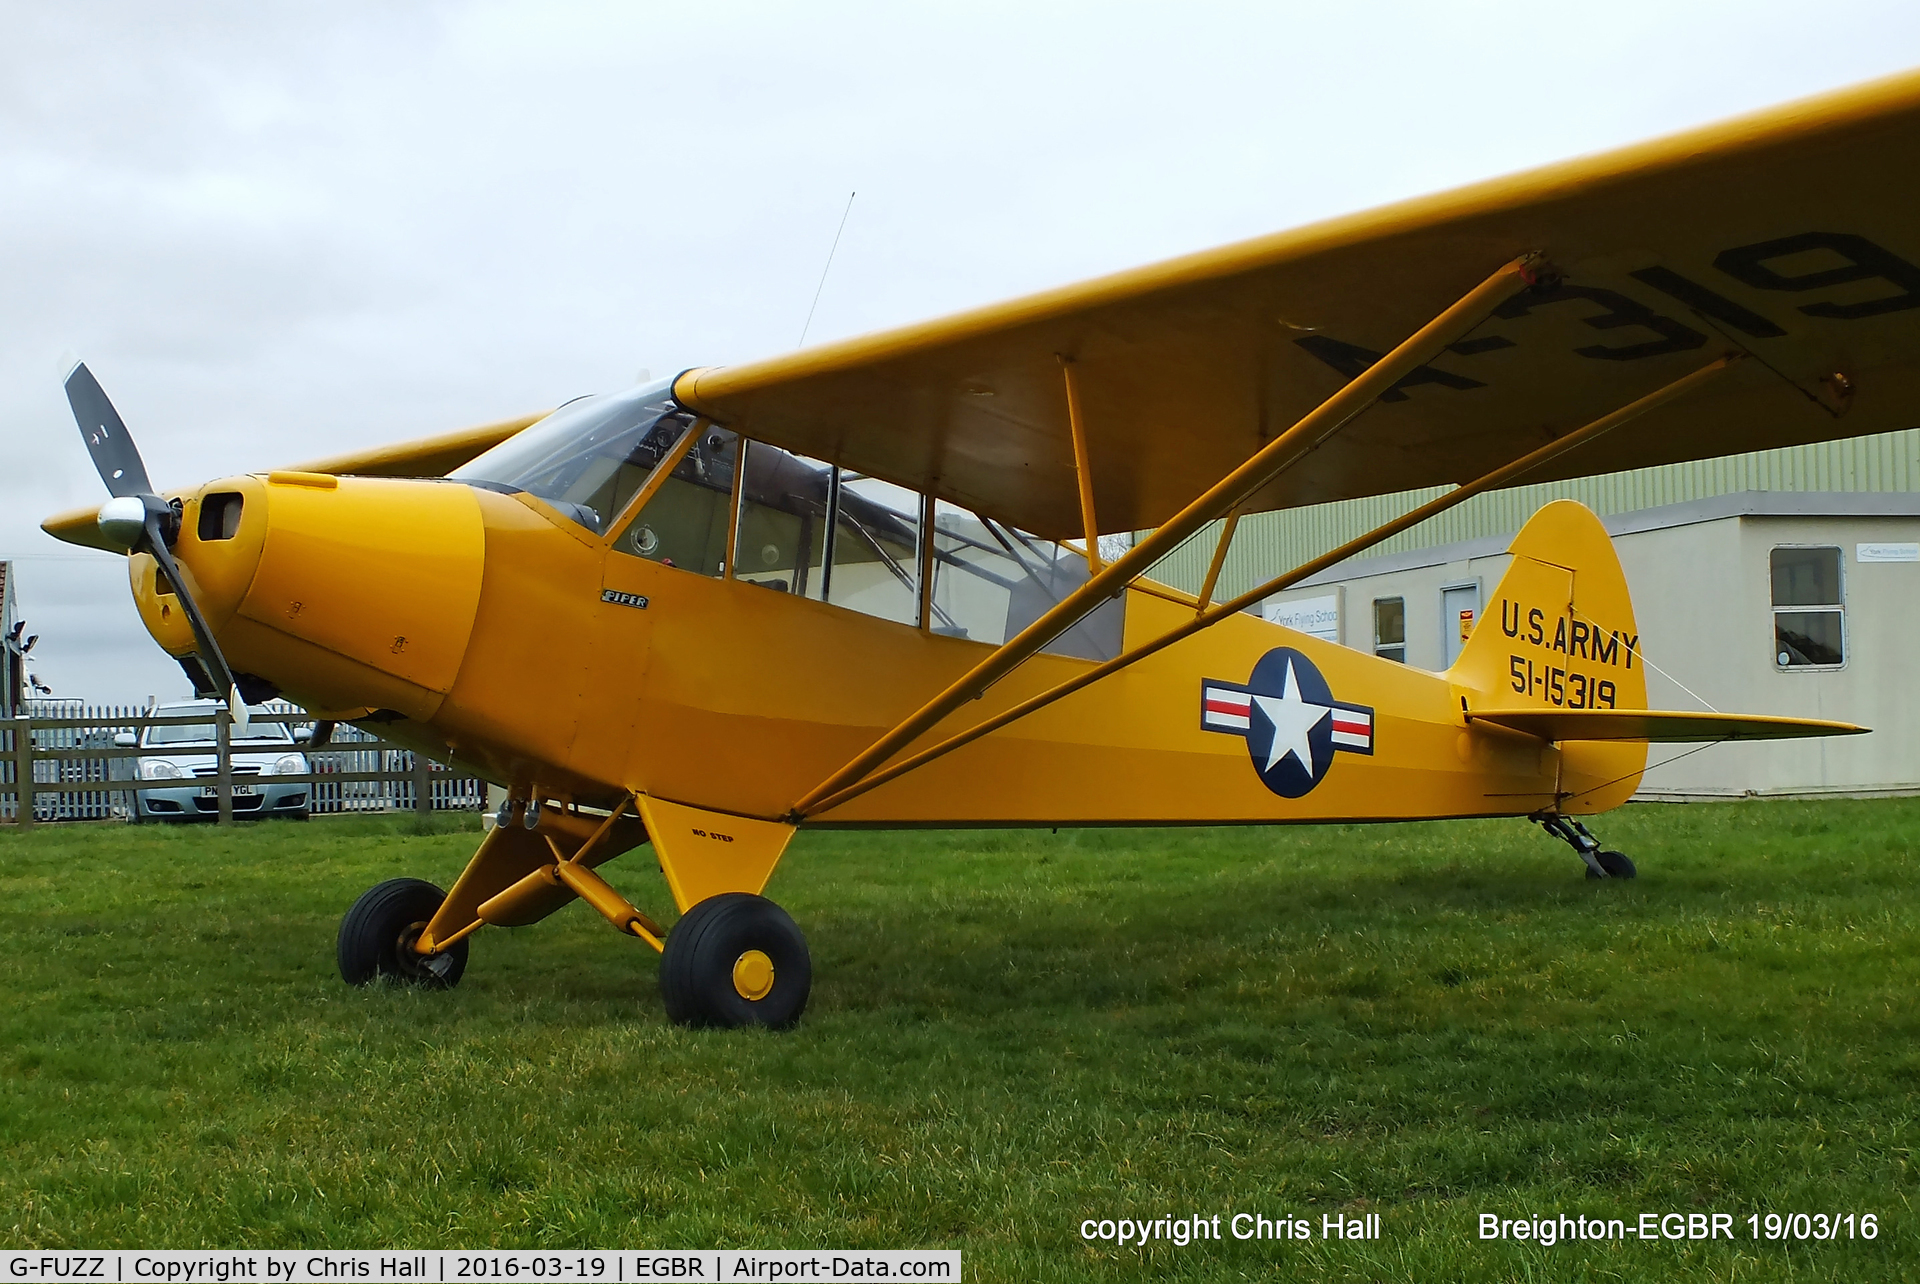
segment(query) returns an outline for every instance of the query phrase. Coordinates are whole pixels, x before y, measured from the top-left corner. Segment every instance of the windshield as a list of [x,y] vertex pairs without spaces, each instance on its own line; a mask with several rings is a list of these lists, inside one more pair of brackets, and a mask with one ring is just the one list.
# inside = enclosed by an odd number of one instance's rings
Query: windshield
[[695,419],[672,400],[670,379],[643,385],[623,392],[579,398],[447,475],[452,479],[508,493],[525,492],[538,497],[569,518],[595,532],[602,534]]
[[[169,745],[212,745],[215,740],[215,728],[211,722],[152,726],[147,728],[143,746],[150,747]],[[292,744],[293,740],[286,727],[278,722],[250,722],[244,730],[236,726],[229,728],[231,742],[238,745],[244,742],[264,742],[276,744]]]

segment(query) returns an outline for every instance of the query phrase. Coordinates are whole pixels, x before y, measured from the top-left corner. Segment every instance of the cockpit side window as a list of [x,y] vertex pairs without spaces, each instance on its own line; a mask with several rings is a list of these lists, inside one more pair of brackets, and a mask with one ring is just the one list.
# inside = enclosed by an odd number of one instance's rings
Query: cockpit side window
[[[930,611],[933,632],[996,644],[1009,641],[1088,579],[1089,572],[1084,554],[1063,544],[1047,541],[941,500],[935,505],[933,565]],[[1125,603],[1113,598],[1042,649],[1050,653],[1096,660],[1109,660],[1119,653]]]
[[708,425],[613,542],[615,551],[714,577],[724,575],[728,522],[739,441],[734,433]]

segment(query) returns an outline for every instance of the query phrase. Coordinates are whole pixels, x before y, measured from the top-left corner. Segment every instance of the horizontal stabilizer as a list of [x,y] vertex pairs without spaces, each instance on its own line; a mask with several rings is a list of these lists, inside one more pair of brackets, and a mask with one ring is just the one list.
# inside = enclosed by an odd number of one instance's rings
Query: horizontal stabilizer
[[1586,709],[1539,708],[1468,713],[1470,721],[1486,722],[1552,741],[1644,741],[1652,743],[1676,743],[1797,738],[1868,733],[1870,728],[1837,721],[1756,715],[1620,709]]

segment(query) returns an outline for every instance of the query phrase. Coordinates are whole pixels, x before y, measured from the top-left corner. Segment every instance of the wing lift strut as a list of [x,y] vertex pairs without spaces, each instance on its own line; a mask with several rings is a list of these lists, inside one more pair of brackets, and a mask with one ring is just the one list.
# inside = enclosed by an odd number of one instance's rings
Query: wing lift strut
[[[1484,491],[1504,485],[1719,376],[1741,358],[1731,352],[1601,418],[1597,419],[1232,599],[1212,604],[1211,597],[1244,504],[1274,479],[1306,459],[1397,384],[1471,331],[1513,295],[1555,277],[1542,254],[1528,254],[1506,264],[1113,562],[1102,564],[1093,527],[1092,490],[1071,364],[1063,362],[1091,578],[793,804],[785,819],[793,825],[819,815],[1082,689]],[[1148,569],[1213,520],[1226,518],[1193,617],[1160,635],[907,757],[890,762],[910,744],[1016,669],[1104,602],[1120,595]]]

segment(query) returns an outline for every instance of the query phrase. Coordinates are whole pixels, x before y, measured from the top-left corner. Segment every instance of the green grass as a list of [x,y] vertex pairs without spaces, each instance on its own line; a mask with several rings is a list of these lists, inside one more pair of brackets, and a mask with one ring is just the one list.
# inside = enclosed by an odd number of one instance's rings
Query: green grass
[[[1572,853],[1520,821],[1278,829],[801,834],[771,889],[810,935],[817,975],[809,1015],[794,1033],[686,1032],[664,1022],[650,953],[576,904],[535,928],[481,933],[458,991],[347,990],[333,972],[337,917],[372,882],[404,873],[450,882],[478,835],[405,819],[353,818],[248,828],[50,827],[0,834],[0,1234],[6,1246],[958,1246],[978,1279],[1235,1278],[1621,1280],[1885,1279],[1920,1270],[1914,1107],[1920,1072],[1919,800],[1630,807],[1595,824],[1641,866],[1635,883],[1588,883]],[[1481,1244],[1476,1214],[1672,1212],[1804,1210],[1879,1214],[1877,1241],[1827,1244]],[[1085,1245],[1082,1218],[1252,1212],[1310,1218],[1341,1210],[1385,1215],[1379,1243]],[[607,871],[644,908],[669,905],[654,863],[637,853]]]

